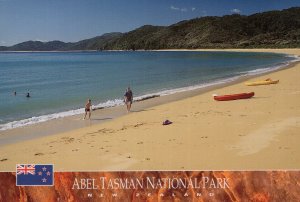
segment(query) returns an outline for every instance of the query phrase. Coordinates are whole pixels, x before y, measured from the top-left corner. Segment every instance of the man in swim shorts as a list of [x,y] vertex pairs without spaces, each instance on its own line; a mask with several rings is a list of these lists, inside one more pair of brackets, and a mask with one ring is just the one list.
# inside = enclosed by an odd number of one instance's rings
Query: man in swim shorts
[[131,87],[128,87],[124,95],[124,101],[127,107],[127,112],[130,112],[131,107],[133,99],[133,94],[130,88]]
[[89,98],[85,106],[85,115],[83,119],[84,121],[86,118],[88,112],[89,114],[89,120],[91,116],[92,105],[91,102],[91,98],[90,100]]

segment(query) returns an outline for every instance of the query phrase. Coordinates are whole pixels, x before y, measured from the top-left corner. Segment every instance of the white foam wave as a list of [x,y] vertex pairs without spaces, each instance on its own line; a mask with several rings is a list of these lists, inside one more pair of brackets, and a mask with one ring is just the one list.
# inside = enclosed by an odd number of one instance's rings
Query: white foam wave
[[116,106],[121,105],[123,104],[123,100],[119,99],[115,99],[113,100],[109,100],[103,103],[99,103],[99,104],[93,106],[92,108],[95,109],[100,109],[105,108],[112,107]]
[[[56,113],[45,115],[40,116],[36,117],[33,117],[26,119],[15,121],[4,124],[0,124],[0,131],[16,128],[29,125],[40,123],[51,120],[66,117],[76,115],[84,113],[84,108],[80,108],[80,109],[71,110],[63,112]],[[117,99],[113,100],[109,100],[103,103],[102,103],[95,105],[92,106],[92,109],[99,109],[117,106],[117,105],[121,105],[123,102],[123,100]]]
[[212,86],[223,84],[235,81],[236,80],[239,78],[240,78],[240,76],[237,76],[233,77],[224,79],[220,79],[212,82],[206,83],[201,84],[192,86],[185,87],[173,89],[161,91],[162,92],[156,93],[156,94],[160,96],[164,96],[173,94],[183,92],[194,90],[200,89]]
[[267,68],[263,68],[247,71],[243,72],[239,72],[242,74],[248,76],[246,75],[251,76],[252,76],[261,74],[266,73],[277,70],[288,65],[288,63],[284,64],[283,64],[272,67]]
[[293,60],[289,61],[289,63],[294,62],[300,61],[300,56],[296,55],[292,55],[286,54],[285,57],[294,58]]
[[285,62],[280,63],[280,64],[270,67],[265,68],[261,68],[253,70],[242,72],[239,73],[246,75],[244,76],[251,76],[267,73],[273,71],[275,71],[282,68],[287,66],[291,63],[300,61],[300,57],[296,55],[287,55],[289,54],[285,55],[285,57],[293,58],[292,60]]
[[0,131],[16,128],[20,127],[34,124],[44,122],[46,121],[64,117],[73,115],[80,114],[84,112],[84,108],[80,109],[73,110],[57,113],[46,115],[44,115],[36,117],[32,117],[30,118],[17,121],[10,122],[5,124],[1,124],[0,127]]

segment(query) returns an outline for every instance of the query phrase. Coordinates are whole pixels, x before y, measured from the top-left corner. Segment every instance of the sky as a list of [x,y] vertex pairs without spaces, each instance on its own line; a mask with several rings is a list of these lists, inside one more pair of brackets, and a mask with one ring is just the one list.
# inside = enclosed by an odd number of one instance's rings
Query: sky
[[259,12],[274,10],[280,10],[296,6],[300,6],[300,0],[0,0],[0,46],[10,46],[22,42],[30,40],[41,41],[47,41],[58,40],[66,42],[75,42],[81,40],[90,38],[111,32],[127,32],[144,25],[170,25],[183,20],[206,16],[221,16],[236,13],[243,15],[250,15]]

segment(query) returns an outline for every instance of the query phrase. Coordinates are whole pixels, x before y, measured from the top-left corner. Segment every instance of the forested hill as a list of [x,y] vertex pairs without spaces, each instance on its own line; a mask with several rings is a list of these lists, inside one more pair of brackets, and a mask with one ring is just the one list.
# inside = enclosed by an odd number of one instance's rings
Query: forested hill
[[106,48],[109,49],[165,49],[188,48],[244,48],[267,47],[281,48],[286,47],[300,47],[300,7],[298,8],[292,8],[281,11],[273,11],[255,14],[250,16],[235,15],[231,15],[220,17],[204,17],[180,22],[167,27],[145,26],[125,34],[120,38],[116,40]]
[[146,25],[132,31],[125,33],[110,33],[97,37],[73,43],[66,43],[59,41],[44,42],[32,41],[25,42],[9,47],[0,47],[0,50],[13,51],[50,51],[59,50],[63,51],[78,50],[136,50],[143,49],[147,50],[158,49],[179,49],[184,48],[188,49],[201,48],[287,48],[300,47],[300,6],[280,11],[272,11],[245,16],[236,14],[220,17],[208,16],[179,22],[169,26],[156,26]]

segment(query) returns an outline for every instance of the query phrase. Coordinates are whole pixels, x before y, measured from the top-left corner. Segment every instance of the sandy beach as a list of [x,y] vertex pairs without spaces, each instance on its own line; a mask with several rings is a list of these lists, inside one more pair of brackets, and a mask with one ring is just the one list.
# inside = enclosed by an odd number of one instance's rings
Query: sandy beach
[[[291,67],[253,78],[248,81],[262,80],[269,78],[280,80],[278,84],[259,86],[245,86],[244,81],[224,86],[220,86],[209,89],[194,91],[151,99],[133,105],[133,112],[127,115],[124,106],[101,110],[93,114],[94,120],[90,121],[82,121],[82,116],[75,116],[34,125],[9,131],[1,131],[0,138],[2,143],[0,149],[0,171],[14,171],[16,163],[43,163],[54,164],[56,171],[85,171],[138,170],[255,170],[300,169],[300,72],[300,63],[294,63]],[[228,94],[255,91],[255,98],[225,102],[218,102],[213,99],[212,94]],[[228,51],[274,52],[300,55],[300,49],[237,49]],[[167,119],[171,120],[173,124],[163,127],[162,122]],[[13,137],[6,140],[8,136]]]

